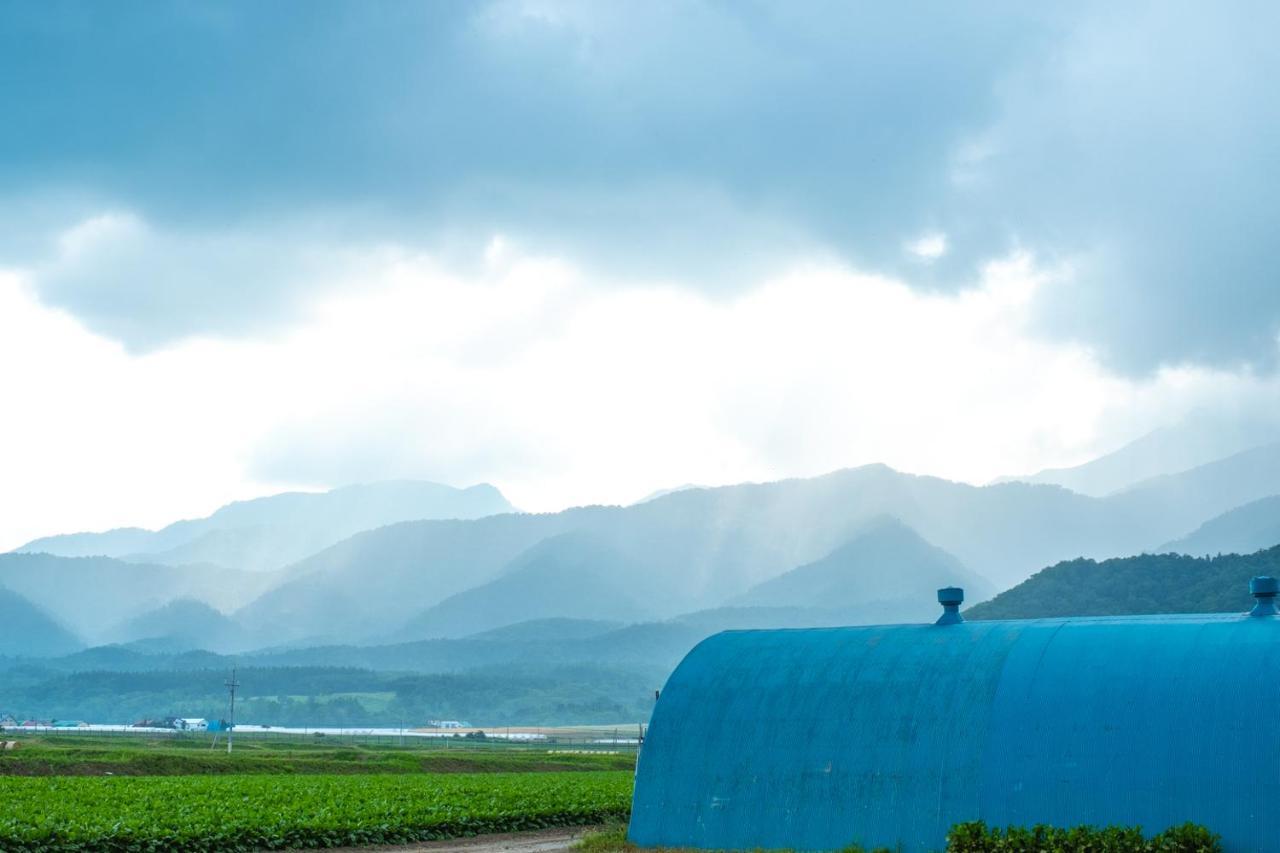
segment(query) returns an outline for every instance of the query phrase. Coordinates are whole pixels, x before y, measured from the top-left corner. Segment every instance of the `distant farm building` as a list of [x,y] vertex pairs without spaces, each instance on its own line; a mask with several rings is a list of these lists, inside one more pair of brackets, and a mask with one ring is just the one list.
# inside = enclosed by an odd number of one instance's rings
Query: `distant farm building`
[[179,730],[186,731],[206,731],[209,727],[208,721],[202,718],[178,718],[174,720],[174,727]]
[[428,722],[428,728],[447,729],[467,729],[471,728],[471,724],[465,721],[451,720],[433,720]]
[[958,617],[960,590],[939,591],[948,611],[936,625],[726,632],[707,639],[688,654],[662,690],[640,758],[629,837],[639,845],[730,850],[782,848],[813,850],[883,846],[911,853],[943,849],[950,826],[979,818],[991,825],[1139,824],[1150,833],[1193,820],[1220,834],[1227,852],[1277,850],[1273,813],[1280,798],[1280,742],[1275,721],[1280,702],[1280,621],[1275,615],[1276,580],[1256,578],[1254,614],[1054,619],[963,623]]

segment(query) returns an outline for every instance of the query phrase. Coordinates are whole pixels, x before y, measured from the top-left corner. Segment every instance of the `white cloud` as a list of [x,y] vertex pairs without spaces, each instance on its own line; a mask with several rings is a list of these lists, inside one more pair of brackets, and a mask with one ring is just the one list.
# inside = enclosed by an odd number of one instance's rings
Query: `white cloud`
[[748,285],[732,298],[714,298],[689,287],[598,282],[564,259],[534,257],[495,237],[480,264],[462,273],[422,254],[391,247],[365,253],[305,304],[295,327],[255,340],[191,340],[144,355],[130,353],[38,301],[29,282],[15,273],[0,278],[0,398],[5,401],[0,440],[0,548],[53,532],[128,524],[152,525],[207,511],[222,502],[294,485],[317,487],[380,477],[418,476],[460,484],[491,480],[526,510],[547,510],[584,502],[625,502],[679,482],[720,483],[810,474],[878,460],[911,471],[979,482],[1000,474],[1076,462],[1201,406],[1279,399],[1276,380],[1199,368],[1164,370],[1143,381],[1113,376],[1083,347],[1037,340],[1027,328],[1036,296],[1059,282],[1024,256],[988,267],[980,287],[960,294],[922,294],[891,278],[863,275],[830,261],[815,261]]
[[134,524],[157,525],[179,517],[204,513],[226,500],[245,496],[256,489],[241,466],[240,451],[252,437],[255,406],[261,404],[261,389],[240,381],[251,368],[234,348],[192,343],[176,351],[139,358],[129,356],[119,344],[91,334],[66,314],[41,306],[20,276],[0,272],[0,550],[41,534]]
[[929,232],[908,243],[906,248],[909,253],[922,261],[931,262],[945,255],[948,249],[948,242],[946,234],[939,232]]

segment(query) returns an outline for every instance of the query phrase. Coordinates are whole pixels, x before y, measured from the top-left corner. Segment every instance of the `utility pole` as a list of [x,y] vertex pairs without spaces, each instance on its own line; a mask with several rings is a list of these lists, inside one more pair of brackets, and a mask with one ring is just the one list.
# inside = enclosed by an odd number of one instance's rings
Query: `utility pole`
[[236,678],[236,670],[234,666],[232,672],[230,679],[225,684],[229,691],[230,700],[229,703],[229,717],[227,729],[227,752],[231,755],[232,749],[232,739],[234,727],[235,692],[239,684]]

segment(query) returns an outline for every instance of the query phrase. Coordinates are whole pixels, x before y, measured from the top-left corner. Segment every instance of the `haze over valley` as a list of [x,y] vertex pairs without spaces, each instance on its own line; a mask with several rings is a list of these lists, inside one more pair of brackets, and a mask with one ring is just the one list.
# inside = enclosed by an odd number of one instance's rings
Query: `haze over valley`
[[[1280,562],[1280,443],[1261,444],[1182,470],[1153,469],[1145,462],[1103,496],[1079,493],[1050,480],[1077,482],[1098,470],[1115,470],[1153,441],[1176,442],[1177,428],[1076,468],[977,486],[870,465],[809,478],[719,487],[683,487],[630,506],[580,506],[554,513],[522,514],[489,484],[457,488],[421,481],[376,482],[319,493],[293,493],[230,504],[204,518],[176,521],[157,531],[138,529],[67,533],[38,539],[0,557],[6,673],[43,673],[24,686],[32,695],[76,671],[161,673],[180,686],[209,669],[233,663],[249,671],[299,667],[352,684],[410,673],[504,684],[521,672],[518,706],[542,722],[569,721],[554,708],[573,707],[598,721],[643,707],[643,696],[700,639],[722,629],[933,621],[938,587],[962,586],[976,618],[1245,607],[1237,565],[1259,574]],[[61,713],[82,717],[106,700],[76,689],[59,697]],[[326,711],[342,721],[376,720],[386,710],[351,701]],[[1054,596],[1036,592],[1058,576],[1074,578]],[[1125,558],[1182,553],[1126,570]],[[1173,570],[1205,574],[1200,582],[1164,579]],[[1203,554],[1253,555],[1242,563],[1223,556],[1198,568]],[[137,709],[158,697],[142,687]]]

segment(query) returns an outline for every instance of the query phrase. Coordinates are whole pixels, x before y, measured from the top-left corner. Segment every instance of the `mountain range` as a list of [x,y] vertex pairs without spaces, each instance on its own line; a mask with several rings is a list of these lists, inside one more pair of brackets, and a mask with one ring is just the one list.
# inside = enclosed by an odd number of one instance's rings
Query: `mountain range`
[[1061,485],[1081,494],[1097,497],[1104,497],[1154,477],[1189,470],[1274,441],[1280,434],[1280,422],[1265,414],[1243,415],[1239,413],[1197,410],[1175,423],[1156,429],[1107,454],[1075,467],[1048,469],[1026,476],[1000,478],[999,482],[1016,480],[1033,483]]
[[[1145,552],[1250,554],[1280,543],[1280,443],[1262,444],[1182,470],[1152,468],[1150,447],[1175,441],[1167,436],[1142,440],[1061,479],[1091,478],[1099,494],[1083,494],[1059,484],[1012,481],[976,486],[869,465],[811,478],[717,487],[682,487],[629,506],[588,506],[541,514],[519,513],[491,485],[463,489],[406,481],[349,487],[322,494],[293,493],[231,504],[206,517],[162,528],[50,537],[0,557],[0,613],[12,609],[23,634],[0,645],[0,654],[47,657],[54,669],[193,669],[223,666],[232,652],[253,666],[448,673],[512,666],[606,666],[635,673],[668,670],[698,640],[721,629],[932,620],[938,586],[963,585],[974,617],[1169,606],[1209,600],[1194,578],[1215,578],[1220,564],[1177,557],[1143,562]],[[1163,573],[1200,592],[1161,604],[1151,586]]]
[[[1135,554],[1180,542],[1203,524],[1223,544],[1255,550],[1268,536],[1269,499],[1280,480],[1280,444],[1268,444],[1183,472],[1156,476],[1100,499],[1055,486],[1010,482],[978,487],[871,465],[814,478],[712,488],[686,488],[627,507],[584,507],[546,514],[502,512],[473,519],[422,519],[384,524],[350,535],[280,569],[248,571],[212,563],[144,564],[136,554],[74,558],[28,553],[0,555],[0,583],[25,596],[89,642],[151,640],[138,631],[167,624],[155,611],[181,598],[202,602],[232,625],[173,639],[218,650],[456,638],[529,620],[563,618],[642,623],[724,608],[745,611],[756,607],[840,609],[886,620],[906,617],[940,585],[963,584],[972,603],[1014,585],[1043,566],[1078,557],[1100,559]],[[433,484],[403,482],[352,487],[321,495],[290,494],[229,505],[201,521],[181,522],[148,535],[153,542],[187,541],[157,555],[193,549],[212,535],[255,537],[255,531],[327,531],[330,539],[359,523],[379,522],[420,509],[454,514],[510,507],[491,486],[457,491]],[[91,549],[93,542],[127,552],[138,545],[138,535],[115,532],[48,539],[24,547],[60,546],[71,553]],[[441,501],[449,494],[463,502],[450,508]],[[338,524],[353,503],[360,512]],[[1235,523],[1242,514],[1258,524]]]
[[[516,618],[569,617],[640,621],[747,603],[754,587],[830,557],[828,577],[845,586],[849,601],[928,599],[936,585],[927,574],[895,576],[919,557],[905,540],[842,571],[838,553],[878,519],[888,518],[957,561],[976,597],[1012,586],[1041,567],[1076,557],[1102,559],[1153,550],[1220,514],[1273,493],[1280,482],[1280,445],[1272,444],[1184,472],[1150,479],[1103,499],[1079,495],[1061,487],[1010,482],[981,487],[901,473],[877,464],[809,479],[683,490],[628,507],[587,507],[540,515],[509,514],[465,522],[412,521],[357,535],[290,567],[292,577],[235,614],[248,631],[274,631],[281,642],[367,642],[456,636]],[[831,598],[818,568],[798,574],[814,588],[811,601]],[[365,583],[370,566],[376,566],[380,585]]]
[[276,580],[271,574],[241,571],[209,566],[170,566],[129,562],[107,557],[59,557],[42,553],[13,553],[0,555],[0,585],[29,599],[87,642],[106,642],[118,625],[178,599],[195,599],[221,611],[232,611],[269,589]]
[[77,533],[40,538],[17,548],[18,552],[51,554],[58,556],[110,556],[133,562],[170,565],[208,564],[248,571],[279,569],[356,533],[399,521],[422,519],[469,519],[515,510],[495,487],[486,484],[460,489],[431,482],[403,480],[349,486],[322,493],[291,492],[231,503],[204,518],[178,521],[156,531],[128,527],[99,533]]

